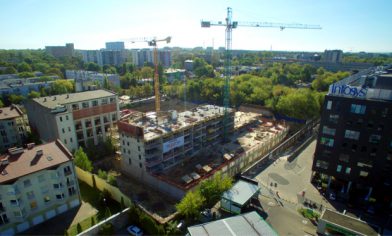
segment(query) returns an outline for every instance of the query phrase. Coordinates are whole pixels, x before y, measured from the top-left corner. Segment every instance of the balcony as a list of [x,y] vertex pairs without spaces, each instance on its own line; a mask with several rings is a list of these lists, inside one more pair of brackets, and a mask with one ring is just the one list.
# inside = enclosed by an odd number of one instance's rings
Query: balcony
[[68,171],[64,171],[64,176],[67,176],[72,175],[72,171],[70,170],[66,170]]
[[79,123],[75,125],[75,129],[76,131],[81,130],[82,130],[82,124]]
[[67,181],[67,186],[70,187],[68,186],[72,186],[76,183],[75,182],[74,180],[69,180],[71,181]]

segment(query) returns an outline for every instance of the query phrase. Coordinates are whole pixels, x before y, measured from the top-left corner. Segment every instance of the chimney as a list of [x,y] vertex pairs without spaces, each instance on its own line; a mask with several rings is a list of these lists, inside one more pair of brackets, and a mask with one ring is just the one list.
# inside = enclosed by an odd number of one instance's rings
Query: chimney
[[28,142],[27,147],[29,150],[33,148],[35,145],[35,143],[29,143]]
[[69,97],[69,94],[67,94],[66,99],[70,98]]
[[3,157],[5,158],[0,159],[0,166],[5,166],[9,164],[9,162],[8,157]]
[[43,155],[43,150],[41,149],[42,150],[37,150],[36,155],[39,156]]
[[53,99],[54,102],[56,100],[56,96],[54,96]]
[[8,153],[11,155],[16,155],[24,152],[24,149],[20,147],[19,148],[15,147],[11,148],[8,149]]
[[46,96],[43,101],[46,102],[47,98],[46,100]]

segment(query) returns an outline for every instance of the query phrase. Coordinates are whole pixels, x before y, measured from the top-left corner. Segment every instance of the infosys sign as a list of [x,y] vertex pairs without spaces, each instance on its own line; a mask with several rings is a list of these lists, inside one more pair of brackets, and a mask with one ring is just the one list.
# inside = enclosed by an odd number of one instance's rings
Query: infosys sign
[[332,84],[330,91],[332,94],[349,96],[356,97],[366,97],[367,92],[367,88],[358,87],[354,87],[347,85],[338,85]]

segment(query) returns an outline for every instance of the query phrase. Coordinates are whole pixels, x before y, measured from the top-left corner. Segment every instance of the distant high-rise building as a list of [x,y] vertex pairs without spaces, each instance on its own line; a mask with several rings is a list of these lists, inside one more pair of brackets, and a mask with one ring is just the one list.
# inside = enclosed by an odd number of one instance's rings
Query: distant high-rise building
[[99,64],[98,63],[100,56],[100,51],[98,50],[80,50],[80,52],[82,56],[83,61],[87,63],[92,62]]
[[122,51],[112,50],[101,50],[100,53],[101,57],[98,58],[98,63],[100,66],[107,65],[111,65],[118,66],[124,63],[125,59],[124,58],[124,54]]
[[106,49],[109,50],[113,50],[120,51],[125,49],[125,47],[124,42],[106,42]]
[[342,50],[325,50],[324,53],[323,58],[322,56],[324,62],[340,63],[342,60],[343,54]]
[[[133,64],[139,67],[141,67],[147,64],[153,65],[154,63],[154,57],[153,50],[149,49],[143,49],[139,50],[132,50],[131,55],[132,53],[132,56]],[[160,49],[162,50],[158,50],[158,63],[162,65],[164,67],[170,67],[171,65],[171,51],[168,49]]]
[[64,57],[69,57],[74,56],[74,44],[72,43],[67,43],[66,46],[46,46],[45,49],[46,52],[57,58]]
[[327,187],[327,192],[335,193],[337,197],[357,202],[363,204],[371,199],[378,204],[383,204],[391,209],[392,197],[392,136],[391,132],[392,128],[392,66],[371,68],[330,85],[328,93],[325,97],[321,118],[318,138],[313,165],[313,179],[320,182],[321,186]]
[[193,71],[193,60],[185,60],[184,63],[184,67],[186,71]]

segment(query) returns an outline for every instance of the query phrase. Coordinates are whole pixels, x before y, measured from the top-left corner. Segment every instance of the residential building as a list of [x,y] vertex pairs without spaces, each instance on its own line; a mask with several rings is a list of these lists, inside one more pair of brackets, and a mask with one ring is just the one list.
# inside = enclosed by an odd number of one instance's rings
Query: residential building
[[258,196],[260,192],[260,188],[256,182],[250,181],[246,181],[241,179],[235,183],[233,187],[225,192],[223,194],[221,198],[221,209],[231,213],[238,214],[242,213],[243,209],[248,206],[252,198],[258,199]]
[[105,87],[105,79],[107,79],[107,86],[113,88],[121,87],[120,86],[120,78],[118,74],[108,74],[100,73],[93,71],[87,71],[81,70],[77,71],[73,70],[66,70],[66,75],[67,79],[73,79],[75,82],[75,91],[78,92],[101,89]]
[[77,93],[66,94],[37,98],[29,100],[25,105],[29,119],[31,129],[39,134],[42,141],[49,142],[59,138],[72,153],[80,146],[85,146],[91,143],[97,145],[100,141],[105,140],[115,126],[119,116],[119,108],[117,95],[112,92],[104,90],[96,90]]
[[101,59],[100,50],[79,50],[79,52],[82,56],[82,60],[86,63],[92,62],[98,64],[98,60],[99,62]]
[[106,47],[107,50],[111,50],[120,51],[125,50],[125,47],[124,42],[107,42],[105,43]]
[[257,212],[253,211],[247,213],[214,221],[202,224],[192,226],[188,227],[188,235],[193,236],[198,236],[221,235],[238,235],[257,236],[262,235],[277,236],[277,233]]
[[56,76],[41,76],[43,77],[23,78],[7,78],[0,80],[0,95],[4,96],[5,95],[12,95],[10,94],[21,95],[27,97],[31,91],[41,92],[39,91],[43,89],[48,89],[50,88],[52,83],[60,77]]
[[125,61],[125,56],[123,51],[111,50],[100,50],[100,57],[98,57],[98,63],[100,66],[107,65],[111,65],[118,66],[122,65]]
[[193,71],[193,60],[185,60],[184,63],[184,67],[186,71]]
[[170,67],[172,62],[171,55],[171,50],[169,49],[162,49],[158,50],[158,56],[159,64],[166,68]]
[[330,85],[328,93],[325,97],[321,118],[318,139],[313,161],[314,181],[319,182],[330,192],[336,193],[336,197],[363,204],[374,202],[387,206],[383,209],[390,209],[392,197],[392,136],[391,132],[392,128],[392,65],[380,67],[374,67],[356,74]]
[[183,69],[176,69],[170,68],[166,70],[165,69],[165,74],[167,78],[168,83],[172,83],[176,81],[183,81],[185,78],[185,70]]
[[[220,172],[224,175],[233,176],[240,172],[267,153],[284,139],[288,131],[286,126],[273,121],[261,120],[261,115],[256,113],[246,113],[229,108],[226,123],[224,123],[224,108],[212,105],[202,105],[183,112],[171,111],[165,112],[161,111],[158,118],[154,112],[143,113],[139,112],[133,112],[118,122],[118,130],[120,138],[120,149],[122,157],[121,166],[123,174],[131,176],[148,185],[177,199],[181,199],[188,191],[196,187],[202,180],[212,177],[215,173]],[[229,143],[222,143],[224,131],[224,127],[226,127]],[[255,133],[250,134],[249,128]]]
[[59,140],[58,140],[37,146],[33,144],[28,144],[26,149],[20,148],[13,148],[9,149],[7,154],[0,157],[0,166],[1,170],[0,181],[0,235],[12,235],[23,232],[33,226],[48,220],[72,208],[79,206],[81,202],[80,192],[73,162],[73,156]]
[[[139,67],[141,67],[145,65],[146,64],[153,65],[154,63],[154,59],[153,50],[151,49],[142,49],[140,50],[132,50],[131,52],[133,64]],[[172,61],[171,56],[171,50],[169,49],[158,49],[158,63],[167,68],[171,66]]]
[[45,47],[45,51],[49,54],[57,58],[66,57],[71,57],[75,55],[74,44],[72,43],[68,43],[64,46],[47,46]]
[[341,63],[342,61],[343,55],[343,51],[341,50],[325,50],[323,56],[322,55],[322,59],[324,62]]
[[6,107],[0,108],[0,132],[1,136],[0,141],[0,153],[7,149],[16,145],[20,145],[24,142],[27,137],[28,125],[26,120],[22,111],[19,107],[15,105],[11,105],[10,107]]

